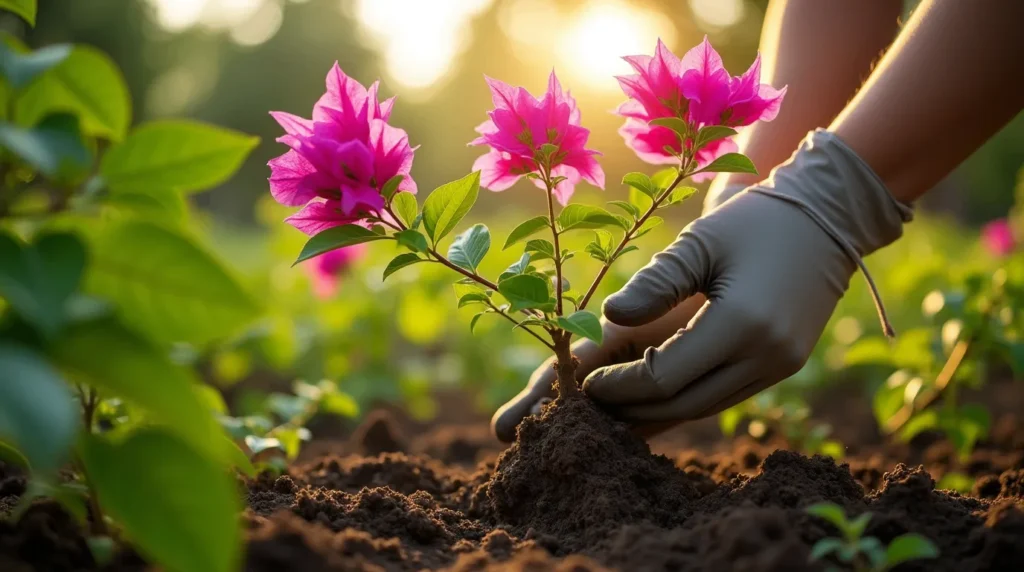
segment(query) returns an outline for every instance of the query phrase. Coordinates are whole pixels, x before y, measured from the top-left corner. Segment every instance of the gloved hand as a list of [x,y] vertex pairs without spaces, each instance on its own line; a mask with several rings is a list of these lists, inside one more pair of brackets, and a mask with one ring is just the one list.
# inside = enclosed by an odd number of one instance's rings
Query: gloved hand
[[[583,391],[621,419],[639,424],[696,419],[716,414],[795,373],[805,363],[858,265],[864,256],[898,239],[911,210],[893,199],[871,168],[833,134],[821,130],[811,133],[789,161],[775,170],[766,181],[742,191],[685,228],[675,243],[657,255],[618,292],[607,298],[603,307],[605,318],[618,325],[639,326],[660,317],[688,296],[701,291],[709,300],[690,324],[657,347],[648,348],[640,360],[596,369],[586,377]],[[892,334],[880,303],[878,307],[885,331]]]
[[[795,155],[766,181],[742,192],[730,187],[708,195],[703,216],[683,230],[679,238],[605,302],[605,343],[599,348],[589,341],[576,344],[585,392],[623,419],[662,430],[675,422],[712,415],[789,376],[804,364],[862,256],[897,239],[911,210],[893,200],[869,167],[833,135],[820,130],[809,135]],[[491,423],[497,437],[512,441],[516,424],[543,398],[553,396],[550,360],[534,373],[527,388],[496,413]],[[689,319],[704,300],[697,293],[706,294],[708,299],[695,319]]]

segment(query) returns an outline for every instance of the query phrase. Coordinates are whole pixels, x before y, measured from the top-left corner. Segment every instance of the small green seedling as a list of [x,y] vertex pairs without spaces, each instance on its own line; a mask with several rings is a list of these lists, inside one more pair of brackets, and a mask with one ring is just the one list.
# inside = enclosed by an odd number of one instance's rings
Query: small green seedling
[[897,537],[886,547],[875,537],[861,538],[871,517],[871,513],[864,513],[852,519],[848,520],[842,508],[832,503],[820,503],[807,507],[806,512],[830,522],[840,531],[842,538],[829,537],[819,540],[811,550],[810,561],[819,561],[830,555],[859,572],[886,572],[909,560],[936,558],[940,552],[928,538],[915,533],[907,533]]

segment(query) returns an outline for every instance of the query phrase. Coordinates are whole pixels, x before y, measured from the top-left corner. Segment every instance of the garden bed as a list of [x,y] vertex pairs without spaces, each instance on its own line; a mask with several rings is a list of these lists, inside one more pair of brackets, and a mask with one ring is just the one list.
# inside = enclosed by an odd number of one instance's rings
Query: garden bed
[[[863,443],[848,443],[852,455],[842,465],[822,456],[811,458],[747,438],[726,441],[716,437],[713,421],[697,423],[653,440],[653,448],[664,455],[651,455],[645,443],[580,399],[524,423],[521,441],[504,451],[482,425],[438,425],[427,432],[389,414],[373,415],[345,441],[317,443],[284,477],[265,475],[246,484],[248,541],[246,571],[421,570],[817,570],[807,559],[815,541],[836,533],[828,524],[805,513],[805,506],[829,500],[852,514],[873,513],[866,532],[885,543],[905,532],[923,533],[941,549],[941,559],[906,563],[897,570],[1019,570],[1024,563],[1024,433],[1020,418],[997,409],[992,434],[965,463],[958,463],[947,443],[923,435],[908,446],[884,446],[870,440],[870,418],[853,416],[840,432],[862,435]],[[50,502],[39,502],[16,525],[0,521],[0,571],[97,569],[75,521]],[[935,490],[935,479],[955,468],[977,479],[971,496]],[[0,512],[10,508],[24,490],[24,480],[8,468],[0,468]],[[993,384],[1003,411],[1020,404],[1020,386]],[[109,570],[142,570],[146,566],[135,554],[119,554]]]

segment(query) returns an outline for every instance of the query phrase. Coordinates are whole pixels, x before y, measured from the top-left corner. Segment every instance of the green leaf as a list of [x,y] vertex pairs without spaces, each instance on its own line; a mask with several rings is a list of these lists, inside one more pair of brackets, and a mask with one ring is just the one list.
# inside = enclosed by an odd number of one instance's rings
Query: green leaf
[[693,173],[712,172],[732,172],[758,174],[756,168],[749,158],[739,153],[728,153],[719,157],[706,166]]
[[56,471],[67,458],[78,428],[78,408],[62,378],[43,358],[30,349],[10,342],[0,341],[0,437],[12,444],[27,457],[35,470],[43,474]]
[[[653,199],[657,197],[658,189],[649,176],[643,173],[636,172],[626,173],[622,180],[622,183],[631,187],[636,190]],[[646,210],[641,208],[640,210]]]
[[639,247],[634,245],[629,245],[620,250],[619,253],[614,257],[613,261],[630,252],[639,250]]
[[653,205],[653,198],[640,191],[635,188],[631,187],[629,191],[628,199],[630,203],[637,207],[642,212],[647,212]]
[[84,287],[86,292],[107,299],[116,306],[126,324],[161,342],[185,341],[198,345],[232,334],[256,317],[261,309],[238,281],[214,258],[190,239],[178,232],[142,221],[126,221],[118,224],[109,224],[90,236],[90,252],[92,256]]
[[421,262],[427,261],[415,253],[404,253],[392,259],[388,264],[384,271],[382,280],[386,280],[391,275],[402,268]]
[[358,416],[360,409],[357,402],[351,396],[346,393],[338,391],[326,394],[321,399],[320,406],[322,411],[328,413],[348,418],[354,418]]
[[426,237],[417,230],[409,229],[397,232],[394,236],[397,240],[398,244],[405,247],[414,252],[425,253],[429,250],[429,245]]
[[154,563],[169,570],[217,572],[233,572],[241,562],[241,533],[238,515],[242,508],[235,478],[218,463],[200,454],[173,435],[157,428],[141,428],[119,443],[95,435],[83,441],[81,453],[90,482],[97,492],[101,506],[123,527],[135,546]]
[[613,247],[612,242],[612,236],[610,232],[602,230],[595,230],[595,240],[586,245],[585,250],[592,257],[601,261],[607,261],[610,255]]
[[14,89],[19,89],[28,84],[40,75],[46,72],[66,59],[72,51],[72,46],[68,44],[59,44],[45,47],[38,50],[22,53],[3,41],[0,41],[0,72]]
[[499,291],[511,304],[511,312],[529,308],[537,308],[547,305],[549,298],[548,281],[533,275],[524,274],[514,276],[498,283]]
[[525,221],[514,228],[506,240],[502,250],[504,250],[545,228],[549,228],[549,222],[547,217],[543,216],[538,216]]
[[733,437],[740,421],[744,418],[744,413],[738,406],[734,406],[719,413],[718,419],[720,429],[726,437]]
[[578,204],[570,204],[561,211],[558,218],[558,223],[562,232],[571,230],[594,229],[610,226],[622,229],[628,229],[631,225],[625,218],[611,213],[598,207]]
[[655,119],[649,122],[652,125],[668,128],[674,132],[682,143],[689,137],[690,133],[688,124],[680,118],[674,117],[664,117]]
[[37,4],[36,0],[0,0],[0,9],[11,11],[28,22],[30,26],[34,27],[36,20]]
[[112,147],[101,160],[100,173],[113,191],[139,191],[151,188],[173,189],[183,192],[194,192],[217,186],[230,178],[258,143],[260,139],[238,132],[193,121],[177,120],[162,120],[148,123],[136,129],[122,142]]
[[48,177],[64,181],[80,178],[88,169],[92,161],[91,153],[84,143],[75,117],[67,114],[57,114],[48,117],[35,127],[25,128],[6,123],[0,123],[0,145],[20,158],[40,173]]
[[554,245],[549,241],[541,239],[534,239],[528,241],[525,247],[525,252],[531,254],[532,260],[553,259],[554,257]]
[[399,186],[406,176],[400,174],[392,177],[381,187],[381,194],[385,199],[390,201],[397,191]]
[[695,139],[694,147],[694,151],[699,150],[711,142],[733,136],[737,134],[736,130],[729,127],[718,125],[709,125],[700,129]]
[[847,528],[847,520],[843,509],[835,504],[826,502],[824,503],[819,503],[806,507],[805,512],[823,519],[829,522],[842,532],[845,532]]
[[443,185],[434,190],[425,201],[423,211],[423,223],[429,237],[436,243],[452,231],[472,207],[476,200],[479,190],[480,172],[476,171],[463,178]]
[[223,459],[225,454],[221,442],[213,437],[220,433],[212,412],[206,407],[194,389],[197,382],[189,370],[173,363],[165,352],[112,319],[75,324],[51,349],[54,361],[72,380],[97,388],[105,395],[117,396],[143,409],[151,421],[165,425],[187,442],[194,449],[215,458]]
[[963,473],[952,471],[946,473],[936,483],[935,488],[939,490],[953,490],[963,494],[971,494],[975,481],[972,477]]
[[883,338],[877,337],[866,337],[858,340],[845,352],[843,364],[847,367],[862,365],[892,365],[893,345]]
[[223,446],[227,454],[230,465],[246,476],[253,478],[257,477],[257,472],[251,461],[248,457],[236,443],[225,437],[226,442]]
[[490,304],[490,299],[486,294],[479,292],[470,292],[461,297],[458,302],[458,309],[472,304]]
[[889,567],[894,567],[899,564],[911,560],[937,558],[940,553],[938,549],[928,538],[916,533],[906,533],[894,539],[886,549],[886,562]]
[[0,231],[0,260],[4,261],[0,266],[0,294],[17,314],[46,336],[56,335],[66,319],[66,304],[71,295],[78,289],[86,263],[85,247],[75,235],[68,233],[49,233],[38,235],[33,245],[23,245],[15,238]]
[[646,234],[664,222],[663,217],[651,216],[639,227],[634,235],[634,238],[638,238]]
[[510,265],[503,273],[512,275],[525,273],[530,268],[531,254],[525,251],[518,261]]
[[671,192],[671,193],[661,204],[659,208],[663,208],[681,203],[697,193],[697,189],[693,187],[678,187]]
[[418,212],[418,204],[414,195],[408,192],[403,191],[395,195],[392,200],[392,208],[401,221],[411,228],[414,228],[414,221],[416,220]]
[[871,512],[865,512],[850,520],[849,521],[845,532],[849,540],[860,539],[872,517]]
[[668,188],[675,180],[679,174],[679,167],[672,167],[657,171],[651,178],[654,188],[658,190],[659,194],[661,190]]
[[843,545],[843,541],[838,538],[823,538],[816,543],[813,547],[810,554],[810,560],[815,561],[820,560],[825,557],[841,548]]
[[14,117],[23,125],[34,125],[45,116],[58,111],[72,113],[80,119],[83,133],[115,141],[123,140],[131,121],[131,104],[130,95],[124,78],[118,67],[108,55],[93,47],[85,45],[76,45],[66,58],[27,88],[16,101]]
[[470,331],[471,333],[475,332],[475,328],[480,318],[485,314],[493,312],[493,310],[488,310],[477,314],[472,317],[470,324]]
[[608,205],[609,204],[615,206],[619,208],[631,216],[634,220],[638,218],[641,214],[639,209],[634,205],[628,202],[624,201],[609,201]]
[[[27,458],[15,447],[3,441],[0,441],[0,461],[29,470],[31,469],[31,464]],[[0,365],[4,362],[0,361]]]
[[925,431],[937,428],[939,425],[939,417],[936,411],[931,409],[913,415],[900,431],[899,437],[901,441],[908,442],[917,435]]
[[589,311],[582,310],[574,313],[569,316],[559,316],[557,321],[560,327],[579,336],[590,339],[601,345],[603,339],[602,328],[598,317]]
[[459,266],[474,272],[489,250],[491,242],[488,228],[482,224],[476,224],[457,236],[451,245],[447,254],[450,261]]
[[393,238],[385,235],[378,234],[369,229],[355,224],[348,224],[326,229],[315,235],[308,240],[293,265],[336,249],[362,243]]

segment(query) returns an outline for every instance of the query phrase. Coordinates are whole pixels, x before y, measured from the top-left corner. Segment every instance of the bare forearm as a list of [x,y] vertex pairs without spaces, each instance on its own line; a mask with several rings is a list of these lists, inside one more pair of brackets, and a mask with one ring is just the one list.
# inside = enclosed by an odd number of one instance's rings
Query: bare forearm
[[[866,0],[839,2],[823,2],[819,0],[772,0],[766,14],[760,45],[762,60],[762,81],[775,86],[789,85],[785,102],[774,122],[757,124],[744,132],[739,139],[740,151],[750,157],[763,177],[774,167],[787,159],[808,131],[828,125],[850,100],[870,73],[872,63],[893,40],[897,32],[902,3],[898,0]],[[760,177],[754,175],[734,174],[719,177],[714,186],[756,183]]]
[[907,24],[906,28],[864,87],[829,127],[875,170],[896,198],[908,203],[925,193],[1024,108],[1024,88],[1020,85],[1024,74],[1024,40],[1019,29],[1024,17],[1024,3],[1019,0],[973,0],[969,2],[925,0]]

